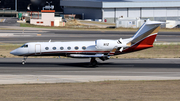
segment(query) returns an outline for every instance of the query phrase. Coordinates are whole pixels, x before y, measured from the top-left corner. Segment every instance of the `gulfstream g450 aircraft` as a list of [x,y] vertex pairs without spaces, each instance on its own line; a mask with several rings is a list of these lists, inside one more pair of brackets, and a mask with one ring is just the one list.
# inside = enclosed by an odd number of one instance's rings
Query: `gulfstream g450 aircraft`
[[96,66],[97,64],[96,58],[99,58],[104,61],[110,58],[110,56],[122,54],[136,51],[148,48],[153,47],[153,44],[156,37],[161,24],[164,24],[164,22],[153,21],[147,20],[136,33],[133,37],[125,39],[120,38],[120,39],[115,40],[99,39],[95,41],[82,41],[62,42],[50,42],[52,41],[46,42],[31,42],[27,43],[20,47],[10,52],[11,54],[19,56],[24,56],[22,63],[24,65],[28,56],[65,56],[75,58],[91,58],[90,63],[91,66]]

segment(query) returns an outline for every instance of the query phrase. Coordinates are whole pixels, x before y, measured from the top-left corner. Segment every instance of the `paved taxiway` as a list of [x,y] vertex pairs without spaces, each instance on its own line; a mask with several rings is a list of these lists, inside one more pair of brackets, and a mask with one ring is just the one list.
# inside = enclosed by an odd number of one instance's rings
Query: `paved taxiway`
[[[22,44],[28,42],[47,42],[51,39],[53,41],[79,41],[77,40],[86,41],[93,41],[99,39],[119,39],[120,37],[123,38],[129,38],[133,36],[136,32],[134,31],[90,31],[72,30],[61,30],[43,29],[32,29],[33,28],[29,29],[9,30],[0,30],[0,42],[7,43],[18,43]],[[159,33],[156,39],[158,43],[159,42],[180,42],[180,33],[178,32],[159,32]]]
[[21,58],[0,58],[0,84],[7,84],[30,83],[51,83],[74,82],[85,82],[92,81],[115,80],[179,80],[180,78],[180,59],[111,59],[103,62],[103,61],[98,60],[99,64],[96,68],[90,67],[88,66],[89,62],[89,59],[55,59],[56,58],[51,59],[33,58],[29,58],[27,59],[27,63],[24,65],[21,64]]

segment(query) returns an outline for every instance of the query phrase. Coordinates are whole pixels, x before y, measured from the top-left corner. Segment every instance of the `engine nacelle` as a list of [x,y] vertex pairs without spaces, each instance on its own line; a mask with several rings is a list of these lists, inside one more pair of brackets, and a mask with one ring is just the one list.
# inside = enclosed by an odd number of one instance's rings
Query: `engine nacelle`
[[117,40],[103,40],[105,39],[101,40],[103,39],[99,39],[95,41],[95,45],[96,49],[110,50],[114,48],[114,47],[118,45]]

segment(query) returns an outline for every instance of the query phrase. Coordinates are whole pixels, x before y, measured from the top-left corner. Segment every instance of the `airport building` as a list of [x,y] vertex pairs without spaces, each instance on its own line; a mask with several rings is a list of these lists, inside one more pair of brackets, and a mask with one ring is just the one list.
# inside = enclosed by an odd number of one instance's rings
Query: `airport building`
[[[62,8],[60,6],[60,0],[0,0],[0,17],[17,17],[19,12],[21,13],[25,13],[24,14],[28,12],[41,12],[41,10],[53,9],[54,10],[58,13],[62,13]],[[52,7],[54,8],[51,8]]]
[[[36,11],[39,12],[45,8],[43,7],[53,7],[53,10],[56,10],[55,14],[59,16],[63,13],[66,14],[71,14],[82,15],[79,18],[105,22],[115,23],[118,19],[124,20],[125,19],[148,19],[158,21],[170,21],[175,24],[173,26],[180,24],[180,1],[178,0],[0,0],[0,16],[6,16],[9,14],[12,18],[12,15],[17,17],[18,12]],[[132,26],[133,22],[132,21],[128,23],[130,23]],[[141,24],[137,25],[140,26]],[[140,21],[135,21],[138,22]]]
[[[59,12],[61,11],[62,13],[62,8],[60,6],[60,0],[0,0],[0,10],[9,10],[24,11],[41,11],[43,8],[44,7],[47,5],[53,5],[54,7],[54,11],[55,9],[58,13]],[[31,7],[28,9],[26,8]]]
[[69,14],[82,14],[82,15],[84,19],[101,20],[104,22],[111,22],[115,23],[118,18],[139,18],[144,19],[148,18],[152,20],[161,21],[171,20],[180,21],[180,1],[178,0],[61,0],[60,3],[60,7],[61,5],[64,9],[64,13]]

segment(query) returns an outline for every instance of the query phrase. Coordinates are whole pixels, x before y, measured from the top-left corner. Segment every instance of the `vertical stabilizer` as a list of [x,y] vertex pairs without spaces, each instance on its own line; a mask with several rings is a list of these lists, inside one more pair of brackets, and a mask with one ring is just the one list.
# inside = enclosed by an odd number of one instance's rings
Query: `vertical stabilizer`
[[133,51],[147,48],[152,47],[153,47],[153,44],[160,28],[160,25],[166,23],[164,22],[153,21],[147,20],[148,21],[144,23],[141,27],[132,38],[132,40],[126,44],[128,45],[126,46],[130,46],[129,48],[124,51],[130,50]]

